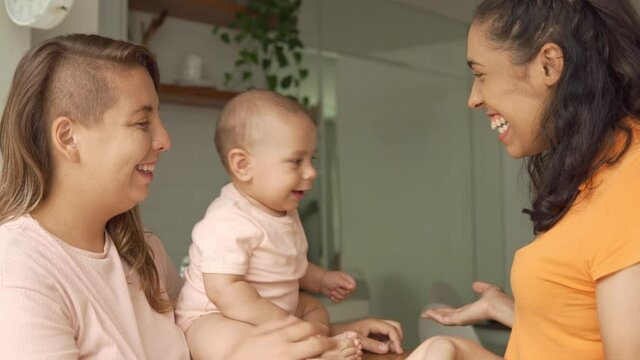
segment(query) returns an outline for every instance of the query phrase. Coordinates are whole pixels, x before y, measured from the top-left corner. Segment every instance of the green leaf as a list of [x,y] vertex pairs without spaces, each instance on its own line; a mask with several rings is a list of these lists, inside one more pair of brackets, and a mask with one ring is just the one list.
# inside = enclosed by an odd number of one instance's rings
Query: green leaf
[[230,38],[228,33],[222,33],[220,37],[223,42],[227,44],[230,44]]
[[212,34],[214,35],[217,35],[220,29],[220,26],[216,25],[215,24],[212,30]]
[[310,72],[306,69],[300,69],[299,72],[299,76],[301,80],[302,80],[306,79],[309,73]]
[[304,96],[302,100],[302,104],[305,106],[308,106],[310,104],[310,100],[308,96]]
[[248,79],[252,78],[253,74],[253,73],[249,71],[244,71],[242,75],[242,79],[243,81],[247,81]]
[[227,72],[225,72],[224,75],[224,86],[228,86],[230,82],[231,82],[233,77],[231,73]]
[[235,37],[235,42],[238,43],[242,42],[247,36],[248,35],[247,32],[243,31],[240,31]]
[[278,77],[275,75],[268,75],[267,78],[268,86],[270,90],[275,90],[277,86],[278,82]]
[[242,59],[237,59],[235,62],[235,66],[238,67],[246,64],[246,60]]
[[270,68],[271,64],[271,60],[267,58],[263,58],[262,61],[262,69],[266,70]]
[[289,63],[285,55],[282,47],[277,47],[276,50],[276,57],[278,64],[280,68],[285,68]]
[[300,52],[294,52],[293,55],[296,62],[296,64],[300,64],[302,60],[302,53]]
[[293,79],[294,78],[290,75],[288,75],[282,79],[280,83],[281,87],[284,89],[288,89]]
[[248,53],[248,57],[251,62],[256,65],[258,65],[258,55],[256,51],[251,51]]

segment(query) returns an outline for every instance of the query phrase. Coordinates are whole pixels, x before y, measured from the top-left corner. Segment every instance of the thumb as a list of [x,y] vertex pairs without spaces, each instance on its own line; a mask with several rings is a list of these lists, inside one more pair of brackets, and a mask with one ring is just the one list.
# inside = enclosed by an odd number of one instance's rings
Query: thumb
[[377,354],[385,354],[389,352],[389,345],[385,343],[367,337],[363,337],[362,339],[361,337],[361,342],[363,349]]
[[479,281],[474,281],[472,285],[473,290],[477,293],[480,294],[484,293],[485,291],[491,287],[495,286],[493,285],[485,282]]

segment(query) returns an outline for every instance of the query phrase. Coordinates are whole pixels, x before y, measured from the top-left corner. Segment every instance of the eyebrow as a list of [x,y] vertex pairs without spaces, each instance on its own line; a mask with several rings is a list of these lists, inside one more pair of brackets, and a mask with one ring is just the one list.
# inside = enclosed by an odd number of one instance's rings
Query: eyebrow
[[[303,150],[298,150],[300,151],[296,151],[290,155],[294,157],[300,156],[303,156],[307,154],[307,151]],[[313,149],[315,150],[310,153],[313,155],[315,155],[317,153],[317,149]]]
[[140,112],[151,112],[153,111],[153,107],[150,105],[143,105],[131,113],[131,115],[134,115]]

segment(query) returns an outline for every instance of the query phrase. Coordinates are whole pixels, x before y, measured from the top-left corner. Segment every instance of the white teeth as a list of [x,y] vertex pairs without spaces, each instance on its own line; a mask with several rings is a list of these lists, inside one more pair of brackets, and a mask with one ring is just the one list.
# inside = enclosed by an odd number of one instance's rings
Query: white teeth
[[154,164],[145,164],[143,165],[137,165],[136,168],[137,170],[153,173],[155,166]]
[[491,118],[491,129],[493,130],[497,130],[501,134],[507,130],[509,126],[509,123],[502,117],[493,117],[495,118]]

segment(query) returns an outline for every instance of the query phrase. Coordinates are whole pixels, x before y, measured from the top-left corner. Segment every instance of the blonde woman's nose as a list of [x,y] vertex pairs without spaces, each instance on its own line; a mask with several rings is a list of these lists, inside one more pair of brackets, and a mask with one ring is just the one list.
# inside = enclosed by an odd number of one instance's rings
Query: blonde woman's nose
[[153,137],[152,145],[153,149],[161,152],[167,150],[171,148],[171,138],[163,124],[160,122],[158,127],[154,134],[154,139]]

